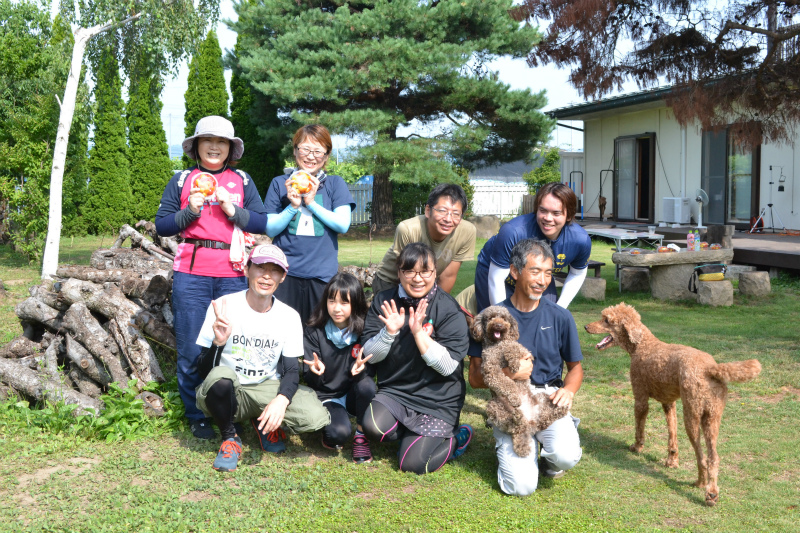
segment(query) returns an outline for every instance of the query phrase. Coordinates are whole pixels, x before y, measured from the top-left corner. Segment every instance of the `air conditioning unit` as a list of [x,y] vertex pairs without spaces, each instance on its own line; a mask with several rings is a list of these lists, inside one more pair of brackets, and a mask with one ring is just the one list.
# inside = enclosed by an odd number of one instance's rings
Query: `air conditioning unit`
[[690,223],[690,217],[691,213],[690,206],[690,198],[686,197],[664,197],[662,200],[662,217],[664,222],[686,224]]

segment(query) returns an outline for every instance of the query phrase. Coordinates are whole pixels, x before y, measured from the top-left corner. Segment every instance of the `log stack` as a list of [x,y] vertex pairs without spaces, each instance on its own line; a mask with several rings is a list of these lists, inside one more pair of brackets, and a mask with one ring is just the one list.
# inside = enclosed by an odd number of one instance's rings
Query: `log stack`
[[[46,400],[77,404],[76,414],[85,414],[90,407],[97,414],[104,408],[100,397],[114,381],[126,388],[130,379],[135,379],[139,388],[152,381],[163,382],[164,377],[153,347],[164,353],[174,353],[176,344],[172,326],[172,313],[169,306],[172,277],[172,262],[178,243],[175,239],[156,237],[153,223],[141,221],[136,227],[142,227],[144,234],[125,224],[110,249],[97,249],[91,256],[91,266],[63,265],[58,268],[56,278],[30,288],[30,297],[17,305],[15,310],[23,325],[23,334],[0,349],[0,392],[22,396],[39,402]],[[148,412],[159,412],[161,400],[154,394],[143,395]],[[129,239],[131,248],[121,247]]]
[[[0,347],[0,400],[12,393],[38,402],[62,400],[69,404],[77,404],[76,414],[85,414],[90,407],[98,414],[104,407],[100,397],[113,382],[125,387],[134,378],[139,388],[152,381],[163,382],[165,378],[153,349],[174,355],[176,347],[170,298],[172,279],[172,263],[179,244],[177,239],[159,237],[152,222],[140,221],[135,228],[128,225],[122,227],[116,240],[109,249],[98,249],[91,255],[90,266],[60,265],[55,279],[30,288],[30,297],[18,304],[15,311],[23,326],[23,335]],[[367,267],[344,266],[339,268],[356,276],[364,287],[370,287],[378,265],[371,264]],[[147,414],[163,414],[162,399],[146,391],[141,394]],[[130,248],[123,248],[123,244],[129,240]]]

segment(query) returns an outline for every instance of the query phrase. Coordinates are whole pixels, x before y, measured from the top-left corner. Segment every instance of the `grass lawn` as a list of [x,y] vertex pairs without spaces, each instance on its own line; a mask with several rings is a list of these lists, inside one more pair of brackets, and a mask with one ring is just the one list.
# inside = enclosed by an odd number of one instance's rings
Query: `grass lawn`
[[[477,434],[465,455],[434,474],[422,477],[397,471],[396,445],[372,445],[376,461],[365,466],[350,463],[348,446],[340,456],[321,447],[319,434],[292,436],[286,454],[274,457],[260,451],[253,430],[247,429],[238,471],[222,475],[210,468],[219,444],[195,440],[186,427],[111,443],[43,431],[7,416],[0,416],[0,530],[17,531],[530,531],[797,531],[800,520],[800,462],[796,459],[800,413],[800,283],[776,283],[770,296],[757,300],[736,295],[733,308],[707,308],[691,302],[664,303],[641,293],[620,295],[613,274],[610,244],[596,241],[591,258],[605,262],[601,275],[608,281],[605,303],[583,301],[580,297],[571,305],[584,351],[585,382],[575,399],[573,414],[581,419],[579,430],[584,452],[580,464],[560,480],[541,479],[538,491],[526,499],[503,496],[497,487],[493,437],[483,423],[487,392],[468,389],[462,420],[473,425]],[[627,451],[634,437],[633,402],[628,373],[629,356],[617,347],[598,353],[593,347],[601,338],[584,333],[582,325],[597,319],[602,308],[623,300],[635,306],[655,335],[666,342],[688,344],[711,353],[720,362],[758,357],[764,369],[755,382],[732,384],[719,438],[721,503],[710,509],[703,504],[703,490],[692,485],[697,475],[693,453],[679,416],[680,467],[668,470],[664,465],[667,438],[663,411],[652,400],[645,450],[639,455]],[[16,280],[0,303],[0,328],[5,343],[21,331],[12,310],[39,274],[0,246],[0,280]],[[340,263],[378,262],[392,241],[385,238],[370,242],[347,239],[340,242]],[[70,242],[62,242],[62,260],[85,261],[101,239]],[[455,290],[471,284],[475,263],[463,264]]]

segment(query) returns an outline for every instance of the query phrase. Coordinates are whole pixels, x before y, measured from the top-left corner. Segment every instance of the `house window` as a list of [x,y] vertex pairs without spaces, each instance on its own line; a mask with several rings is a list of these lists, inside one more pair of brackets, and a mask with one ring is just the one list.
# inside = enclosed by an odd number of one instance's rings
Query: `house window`
[[733,224],[740,228],[747,228],[752,218],[758,213],[758,200],[760,145],[754,149],[744,147],[737,139],[735,129],[730,127],[719,132],[707,131],[703,133],[702,152],[701,186],[709,195],[709,204],[703,208],[703,222],[711,224]]

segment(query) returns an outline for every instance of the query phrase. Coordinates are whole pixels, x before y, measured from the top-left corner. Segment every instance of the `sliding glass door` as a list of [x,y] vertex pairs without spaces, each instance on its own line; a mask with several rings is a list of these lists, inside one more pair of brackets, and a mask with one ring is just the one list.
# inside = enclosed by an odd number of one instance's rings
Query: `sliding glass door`
[[760,147],[753,149],[744,147],[736,138],[735,130],[730,128],[719,132],[707,131],[702,134],[702,150],[701,187],[709,195],[709,203],[703,208],[703,222],[709,224],[735,224],[741,229],[748,227],[752,217],[757,216],[759,207],[758,189],[759,185]]

